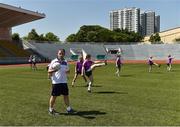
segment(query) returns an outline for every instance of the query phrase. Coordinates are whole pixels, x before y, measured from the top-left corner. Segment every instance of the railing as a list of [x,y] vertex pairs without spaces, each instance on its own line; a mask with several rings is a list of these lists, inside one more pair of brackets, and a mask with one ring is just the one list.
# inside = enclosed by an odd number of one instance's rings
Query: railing
[[30,58],[27,57],[0,57],[0,64],[19,64],[28,63],[28,59]]

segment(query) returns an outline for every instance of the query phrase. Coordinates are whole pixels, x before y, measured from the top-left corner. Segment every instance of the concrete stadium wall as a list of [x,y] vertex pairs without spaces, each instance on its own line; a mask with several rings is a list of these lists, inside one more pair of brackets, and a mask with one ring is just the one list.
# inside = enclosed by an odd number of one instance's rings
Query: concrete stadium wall
[[152,56],[155,58],[153,59],[162,60],[166,60],[168,55],[171,54],[174,58],[175,56],[176,60],[180,60],[180,44],[159,44],[149,45],[143,44],[145,45],[105,45],[106,48],[111,47],[111,48],[113,47],[115,48],[120,47],[122,51],[122,56],[124,60],[144,60],[148,59],[148,57]]
[[122,50],[122,58],[125,60],[147,60],[149,56],[154,56],[154,59],[161,60],[166,60],[168,55],[171,54],[176,60],[180,60],[180,44],[156,44],[152,45],[144,44],[128,45],[110,44],[96,44],[98,43],[92,44],[68,44],[60,44],[40,43],[30,43],[36,48],[32,49],[35,50],[46,58],[52,59],[55,58],[57,53],[58,49],[63,48],[66,50],[66,57],[69,61],[70,59],[71,54],[70,52],[70,48],[75,48],[80,49],[80,48],[84,49],[87,53],[89,53],[93,56],[94,60],[97,54],[98,55],[103,54],[108,56],[107,58],[112,60],[116,58],[116,56],[114,55],[107,55],[106,50],[106,48],[116,49],[119,48]]

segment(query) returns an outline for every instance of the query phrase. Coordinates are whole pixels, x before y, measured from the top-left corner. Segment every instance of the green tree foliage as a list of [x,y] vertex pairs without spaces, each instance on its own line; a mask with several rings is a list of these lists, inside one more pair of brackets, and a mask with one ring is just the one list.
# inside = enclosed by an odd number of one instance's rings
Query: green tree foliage
[[35,29],[32,29],[31,32],[28,33],[28,40],[40,40],[39,36]]
[[66,42],[76,42],[76,35],[74,34],[69,35],[66,39]]
[[177,42],[180,42],[180,38],[178,38],[174,40]]
[[89,26],[85,25],[79,28],[81,29],[75,34],[73,34],[69,35],[66,39],[67,42],[140,42],[143,38],[142,36],[137,33],[133,32],[129,32],[126,28],[125,30],[117,29],[113,31],[110,30],[106,28],[100,27],[102,26],[95,25]]
[[48,32],[45,36],[45,38],[47,41],[51,41],[58,42],[60,41],[58,37],[59,36],[57,36],[51,32]]
[[34,28],[33,30],[32,28],[31,32],[29,32],[27,36],[23,37],[24,40],[33,40],[41,42],[45,41],[56,42],[60,42],[60,39],[58,38],[59,37],[54,34],[55,33],[50,32],[46,33],[44,37],[44,34],[39,35]]
[[12,40],[17,41],[21,40],[20,39],[20,37],[18,33],[13,33],[12,36]]
[[153,44],[161,44],[162,43],[161,38],[159,35],[159,33],[155,33],[154,35],[153,33],[150,37],[149,41]]

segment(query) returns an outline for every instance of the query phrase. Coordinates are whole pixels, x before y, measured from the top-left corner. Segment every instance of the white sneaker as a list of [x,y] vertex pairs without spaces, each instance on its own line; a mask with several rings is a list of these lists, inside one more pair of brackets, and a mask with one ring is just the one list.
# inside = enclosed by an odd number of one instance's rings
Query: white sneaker
[[91,92],[91,88],[92,87],[88,86],[88,92]]

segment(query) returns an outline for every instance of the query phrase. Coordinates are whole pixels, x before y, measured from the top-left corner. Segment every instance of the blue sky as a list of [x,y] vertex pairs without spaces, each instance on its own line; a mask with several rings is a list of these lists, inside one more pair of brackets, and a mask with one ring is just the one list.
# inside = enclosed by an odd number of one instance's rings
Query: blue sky
[[180,0],[0,0],[1,3],[7,4],[19,7],[34,11],[37,11],[46,14],[46,18],[40,20],[14,27],[13,29],[13,33],[15,32],[19,33],[21,37],[27,35],[34,27],[39,34],[50,32],[52,32],[58,36],[62,42],[69,35],[77,32],[82,25],[100,25],[104,27],[109,28],[109,11],[126,7],[137,7],[143,10],[150,10],[155,11],[156,15],[161,15],[161,31],[176,27],[180,27]]

